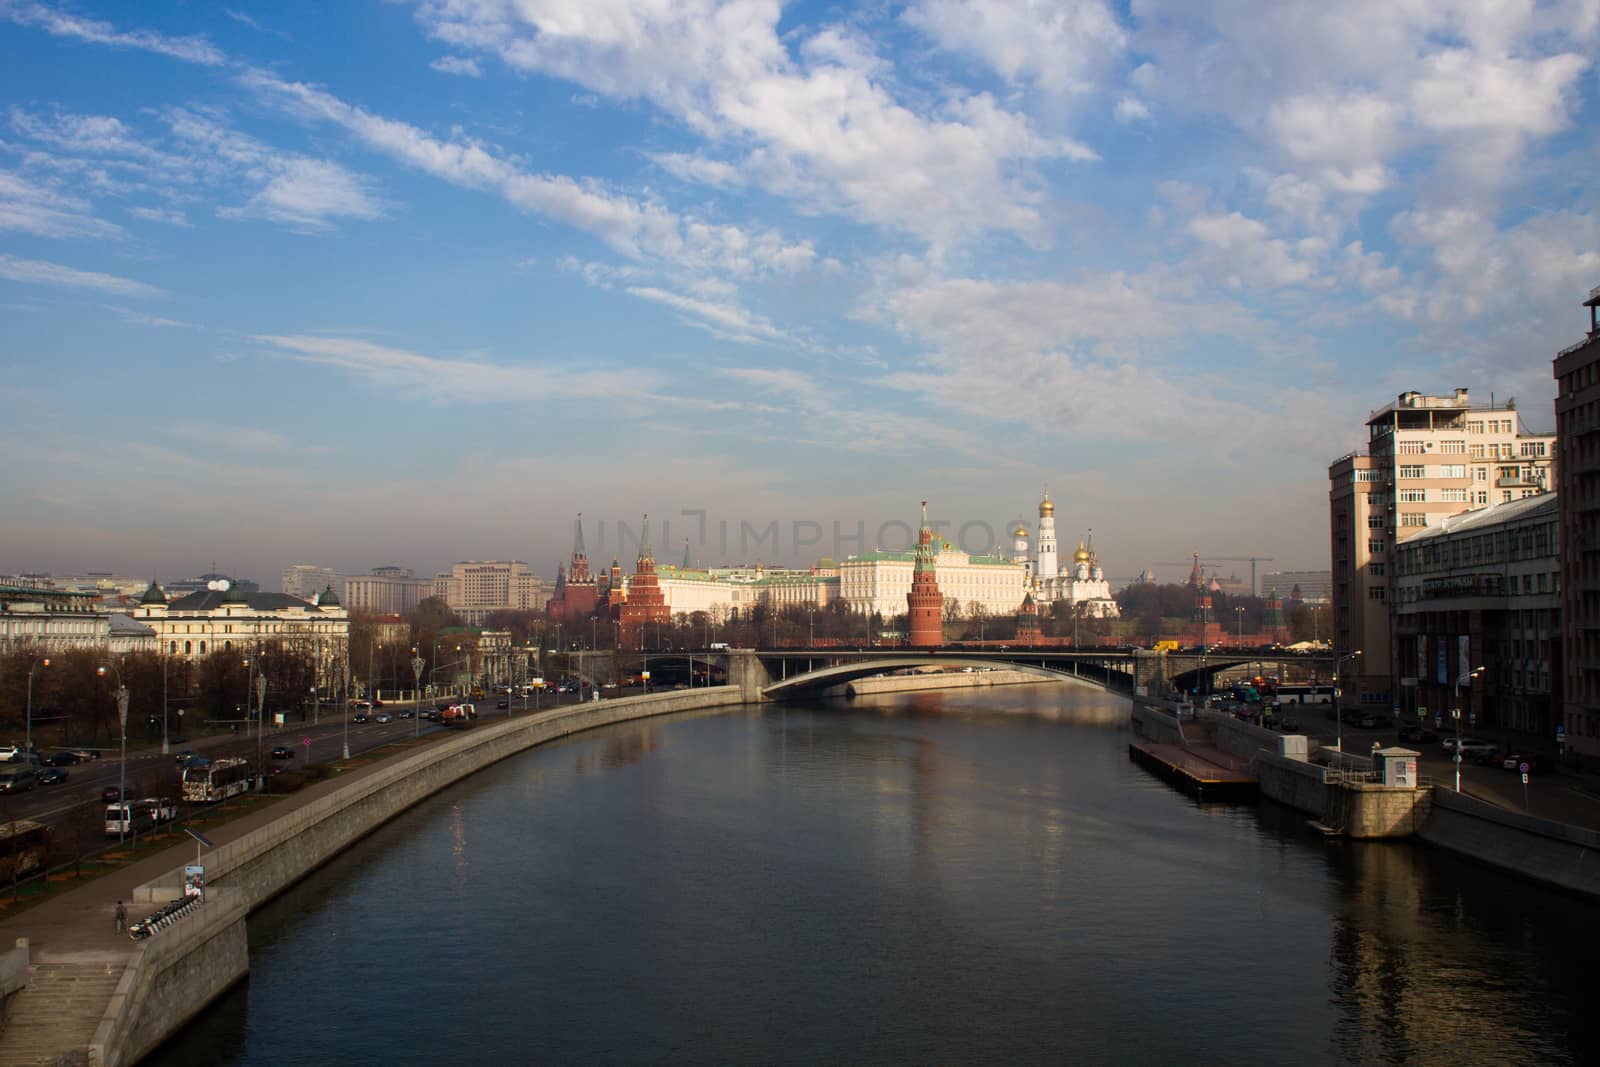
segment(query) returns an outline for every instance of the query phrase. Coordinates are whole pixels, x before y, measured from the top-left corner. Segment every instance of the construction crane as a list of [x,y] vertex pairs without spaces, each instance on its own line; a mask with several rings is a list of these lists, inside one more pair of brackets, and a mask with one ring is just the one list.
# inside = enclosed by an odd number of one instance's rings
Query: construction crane
[[1160,566],[1190,566],[1196,570],[1221,562],[1249,562],[1251,566],[1251,578],[1250,587],[1252,596],[1260,596],[1257,581],[1257,563],[1274,561],[1274,557],[1223,557],[1209,556],[1202,559],[1201,554],[1195,552],[1189,561],[1161,561],[1154,564]]

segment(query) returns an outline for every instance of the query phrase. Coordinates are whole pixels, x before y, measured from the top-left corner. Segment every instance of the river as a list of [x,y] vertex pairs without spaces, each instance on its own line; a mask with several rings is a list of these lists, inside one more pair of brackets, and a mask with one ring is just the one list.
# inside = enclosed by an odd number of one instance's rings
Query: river
[[713,1063],[1500,1064],[1600,1063],[1600,1040],[1585,1022],[1596,955],[1591,906],[1414,844],[1327,841],[1309,833],[1297,813],[1275,806],[1198,805],[1130,763],[1127,701],[1089,688],[1018,686],[689,714],[583,734],[487,768],[380,829],[251,918],[252,975],[150,1059],[155,1064]]

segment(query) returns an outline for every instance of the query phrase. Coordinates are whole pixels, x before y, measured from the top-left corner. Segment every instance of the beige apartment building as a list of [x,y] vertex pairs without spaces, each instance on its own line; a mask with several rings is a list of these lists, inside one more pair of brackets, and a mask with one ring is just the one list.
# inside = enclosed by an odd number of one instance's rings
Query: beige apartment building
[[491,613],[507,610],[542,611],[546,600],[541,578],[522,561],[463,561],[453,565],[450,571],[438,575],[433,584],[433,595],[442,595],[449,607],[469,625],[480,626]]
[[1560,599],[1563,653],[1562,724],[1567,749],[1590,757],[1600,755],[1600,289],[1595,288],[1584,305],[1590,309],[1591,324],[1586,339],[1562,351],[1553,362],[1558,391],[1555,407],[1559,442]]
[[1394,546],[1456,514],[1543,493],[1553,487],[1552,465],[1556,435],[1527,432],[1513,403],[1475,408],[1465,388],[1445,397],[1408,392],[1369,416],[1367,448],[1337,459],[1329,468],[1334,650],[1340,653],[1362,652],[1346,666],[1341,687],[1344,702],[1389,707],[1405,703],[1397,691],[1392,618]]

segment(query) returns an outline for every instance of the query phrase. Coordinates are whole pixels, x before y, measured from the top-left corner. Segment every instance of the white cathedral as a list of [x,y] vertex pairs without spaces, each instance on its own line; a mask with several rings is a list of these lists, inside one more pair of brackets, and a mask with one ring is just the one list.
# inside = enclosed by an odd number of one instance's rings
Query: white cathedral
[[1070,610],[1083,617],[1102,618],[1119,618],[1121,608],[1113,598],[1093,546],[1092,531],[1079,542],[1070,566],[1058,566],[1054,508],[1047,489],[1039,506],[1037,557],[1030,556],[1027,528],[1019,525],[1014,532],[1013,562],[1023,565],[1027,571],[1028,586],[1037,605],[1044,610],[1058,602],[1070,604]]

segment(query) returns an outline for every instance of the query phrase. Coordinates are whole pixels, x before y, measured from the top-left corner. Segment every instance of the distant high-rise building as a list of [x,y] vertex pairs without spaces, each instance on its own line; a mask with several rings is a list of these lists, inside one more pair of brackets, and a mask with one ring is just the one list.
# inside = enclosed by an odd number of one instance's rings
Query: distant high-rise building
[[507,610],[542,610],[545,604],[542,581],[523,561],[464,561],[454,564],[449,572],[440,575],[434,581],[433,595],[437,595],[442,584],[444,597],[450,609],[470,625],[481,625],[489,614]]
[[411,612],[432,589],[431,580],[417,579],[409,568],[387,565],[372,568],[368,574],[347,577],[344,581],[344,604],[350,610],[372,612],[382,615],[405,615]]
[[1600,755],[1600,287],[1595,288],[1584,305],[1590,309],[1591,323],[1587,338],[1559,353],[1553,364],[1559,392],[1555,404],[1558,437],[1560,600],[1563,654],[1562,723],[1566,744],[1572,751],[1591,756]]
[[1409,673],[1396,674],[1392,619],[1393,547],[1451,515],[1544,492],[1550,488],[1555,435],[1526,432],[1512,401],[1500,406],[1474,407],[1465,388],[1446,396],[1429,396],[1409,391],[1368,417],[1368,448],[1339,458],[1329,468],[1333,617],[1331,630],[1336,653],[1363,653],[1347,667],[1341,685],[1343,700],[1387,706],[1400,701],[1394,687]]
[[313,565],[297,564],[283,569],[281,577],[281,592],[306,600],[310,600],[325,588],[339,589],[341,580],[332,569]]
[[1275,571],[1262,574],[1260,587],[1264,590],[1275,590],[1282,595],[1289,595],[1298,588],[1300,601],[1307,604],[1322,604],[1331,600],[1331,571],[1326,570],[1312,571]]

